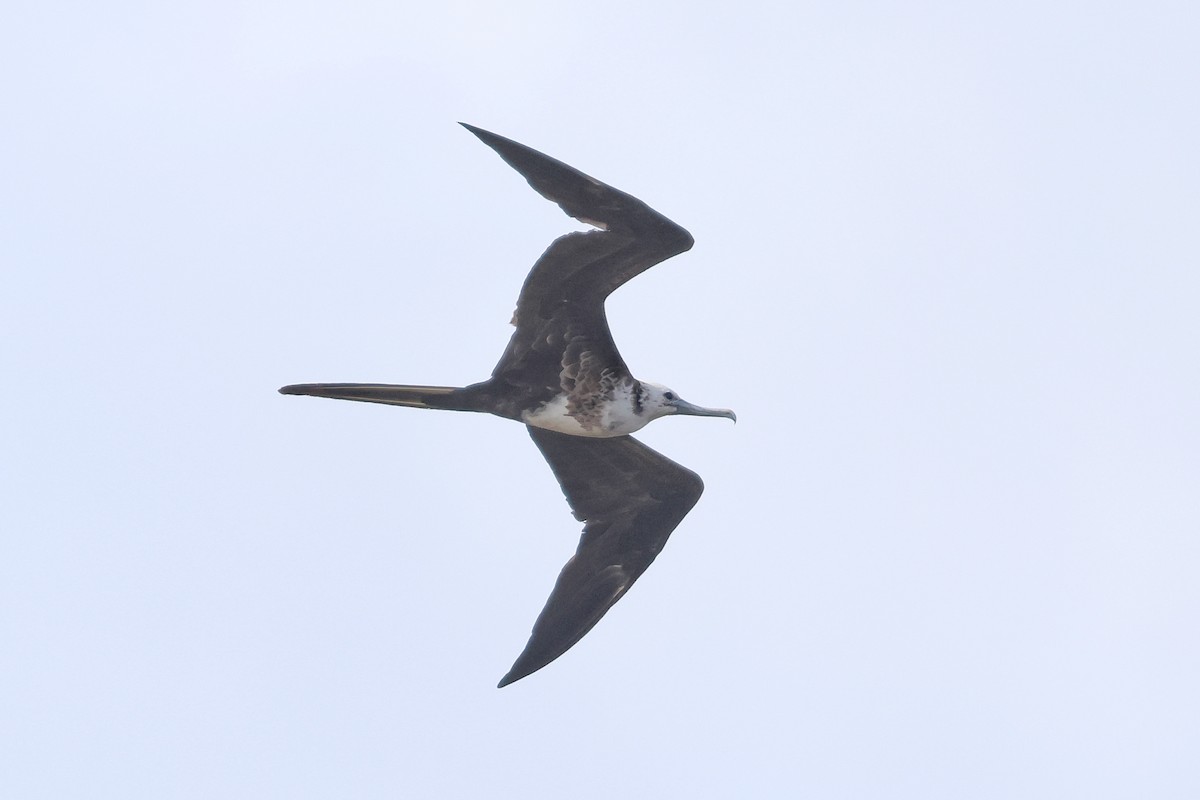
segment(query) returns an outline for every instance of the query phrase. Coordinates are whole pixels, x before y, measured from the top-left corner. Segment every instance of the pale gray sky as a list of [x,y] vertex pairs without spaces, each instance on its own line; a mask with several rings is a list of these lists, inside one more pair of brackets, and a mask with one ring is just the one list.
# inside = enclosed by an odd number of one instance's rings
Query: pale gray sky
[[[851,798],[1194,798],[1200,795],[1200,587],[1200,240],[1199,11],[1186,2],[646,3],[236,3],[12,3],[0,28],[0,333],[0,452],[0,795],[13,798],[772,797]],[[549,241],[573,224],[455,121],[459,119],[525,142],[643,199],[693,232],[696,248],[638,278],[610,301],[611,326],[631,368],[701,404],[736,408],[739,425],[697,418],[660,421],[640,438],[703,475],[708,492],[637,586],[580,645],[547,670],[496,691],[579,534],[551,474],[521,427],[504,420],[277,396],[283,383],[346,380],[462,384],[485,378],[501,352],[520,281]]]

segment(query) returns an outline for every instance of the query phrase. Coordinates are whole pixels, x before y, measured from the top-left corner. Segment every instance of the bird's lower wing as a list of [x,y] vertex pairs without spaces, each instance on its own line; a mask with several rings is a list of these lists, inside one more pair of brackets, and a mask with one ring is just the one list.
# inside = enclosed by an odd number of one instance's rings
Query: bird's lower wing
[[499,685],[503,687],[547,665],[579,641],[652,563],[674,529],[697,502],[704,488],[699,476],[628,436],[609,438],[575,437],[529,426],[529,432],[555,474],[577,519],[586,523],[576,554],[566,563],[521,655]]

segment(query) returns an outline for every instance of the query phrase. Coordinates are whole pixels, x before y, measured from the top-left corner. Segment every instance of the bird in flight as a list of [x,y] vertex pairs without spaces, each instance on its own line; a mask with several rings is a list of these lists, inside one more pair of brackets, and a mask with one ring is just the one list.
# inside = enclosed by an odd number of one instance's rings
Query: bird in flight
[[704,487],[699,476],[629,436],[657,418],[672,415],[723,417],[736,421],[734,411],[693,406],[665,386],[634,378],[618,352],[607,322],[603,303],[614,290],[654,265],[691,248],[694,238],[685,230],[639,200],[514,140],[462,123],[526,179],[533,189],[594,230],[571,232],[556,239],[534,265],[521,290],[512,322],[516,329],[490,379],[464,387],[339,383],[297,384],[280,388],[282,394],[315,396],[428,409],[483,412],[522,422],[554,473],[577,520],[585,524],[578,548],[561,572],[527,644],[499,685],[506,686],[549,664],[578,642],[653,562],[670,535],[699,499]]

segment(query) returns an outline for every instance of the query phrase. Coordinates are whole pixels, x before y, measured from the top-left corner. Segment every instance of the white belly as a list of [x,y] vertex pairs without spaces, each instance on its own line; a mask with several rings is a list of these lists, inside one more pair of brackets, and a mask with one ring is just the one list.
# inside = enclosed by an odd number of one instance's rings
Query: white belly
[[534,411],[523,413],[523,421],[529,425],[572,435],[602,438],[626,435],[641,429],[650,421],[649,415],[635,413],[636,405],[632,387],[620,386],[614,391],[613,400],[585,413],[569,414],[567,395],[560,395]]

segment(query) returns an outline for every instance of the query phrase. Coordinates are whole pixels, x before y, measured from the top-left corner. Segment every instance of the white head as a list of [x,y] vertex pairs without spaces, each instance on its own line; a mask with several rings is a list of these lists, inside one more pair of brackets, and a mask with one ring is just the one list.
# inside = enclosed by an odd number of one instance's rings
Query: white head
[[680,398],[674,391],[663,385],[641,380],[641,391],[639,397],[643,412],[650,420],[673,414],[720,417],[728,418],[736,422],[736,415],[732,410],[706,408],[694,405]]

